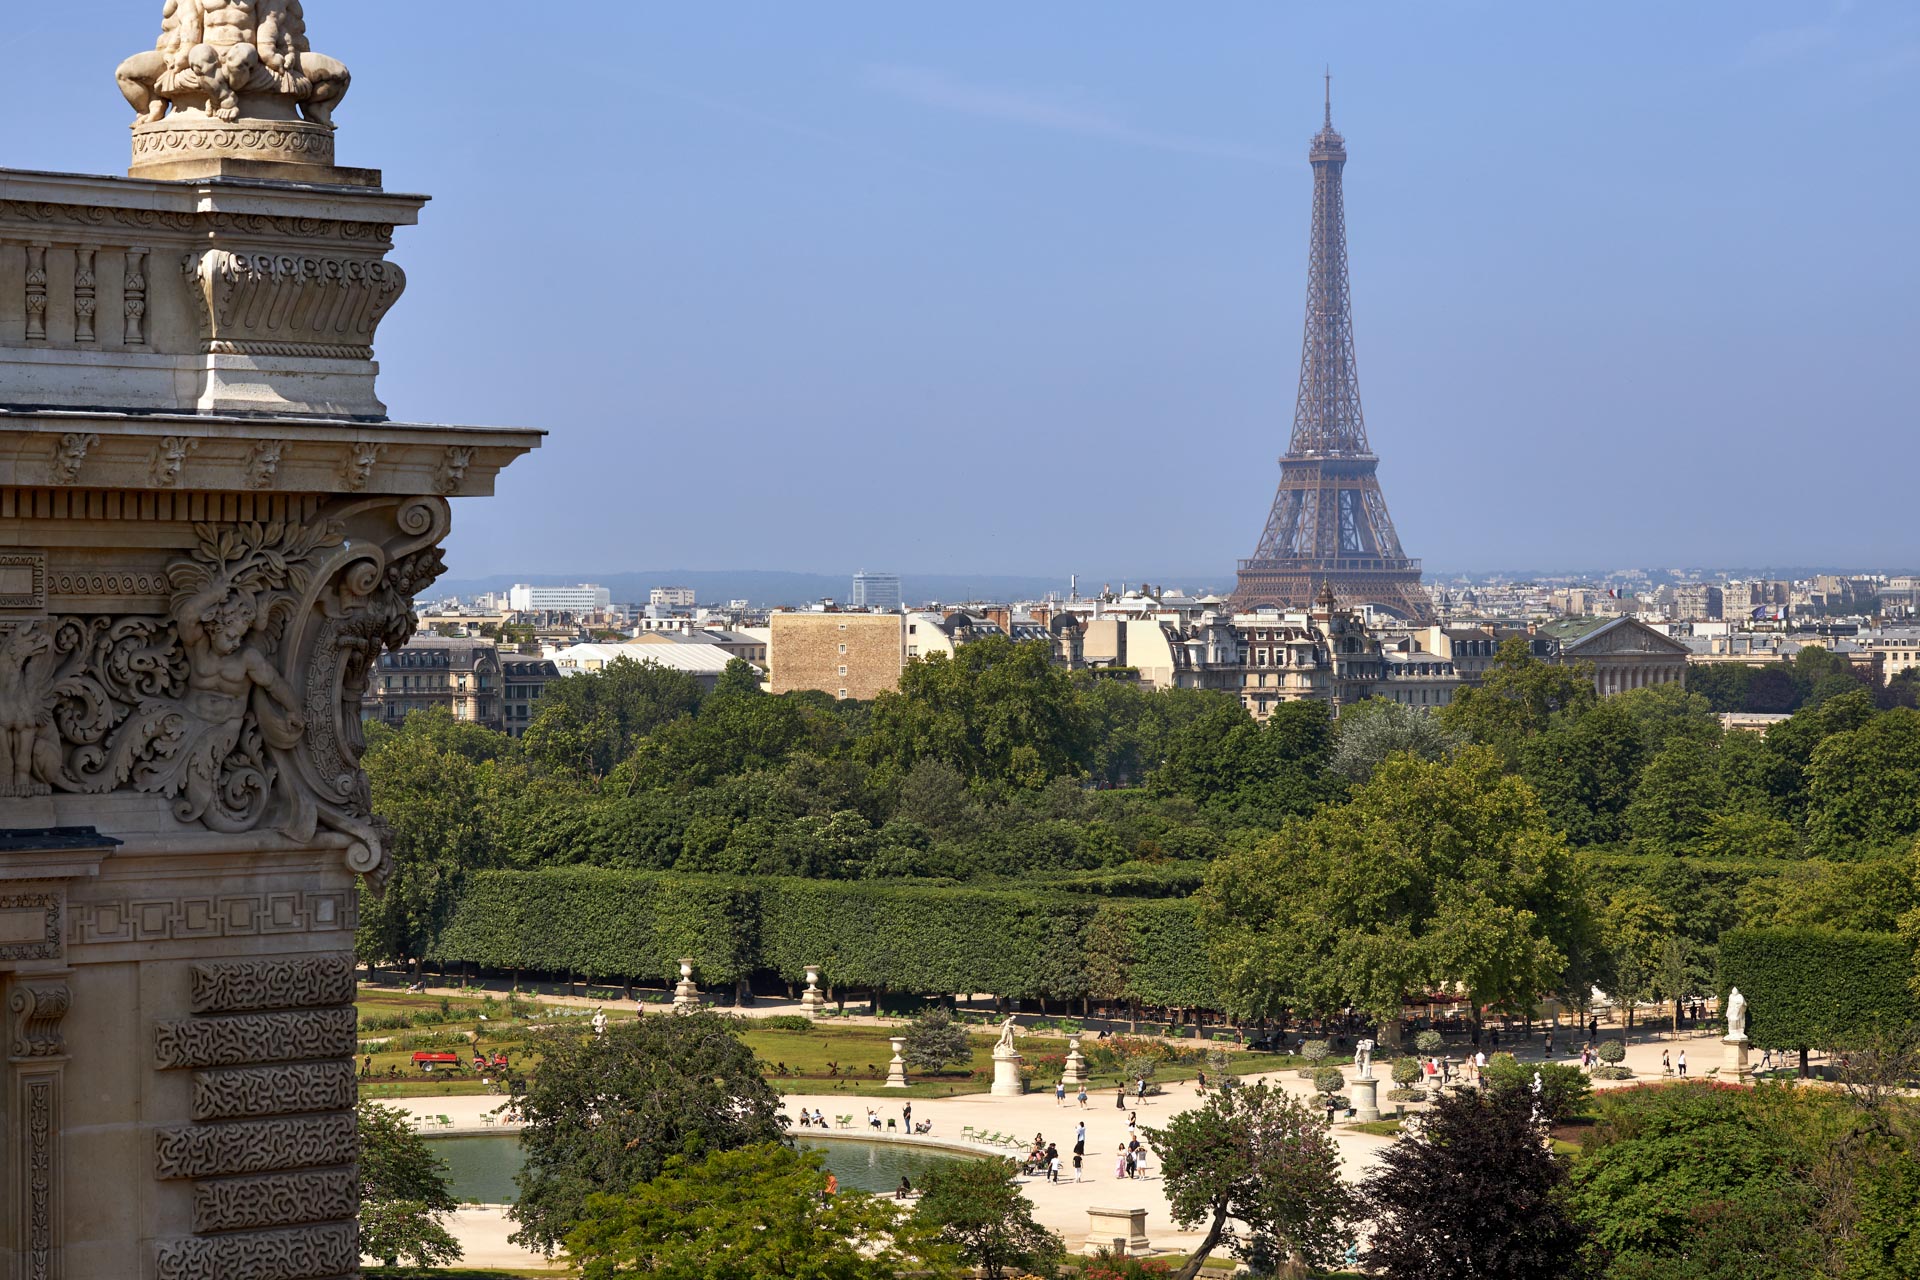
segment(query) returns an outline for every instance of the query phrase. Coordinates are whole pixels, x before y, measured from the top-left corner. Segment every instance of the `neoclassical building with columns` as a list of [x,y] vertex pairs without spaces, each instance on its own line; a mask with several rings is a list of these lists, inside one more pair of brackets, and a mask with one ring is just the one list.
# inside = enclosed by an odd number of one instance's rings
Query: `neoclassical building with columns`
[[1665,684],[1684,684],[1690,650],[1683,644],[1632,618],[1622,617],[1613,619],[1577,618],[1541,624],[1536,634],[1547,641],[1550,659],[1563,663],[1584,662],[1593,665],[1596,690],[1604,696]]

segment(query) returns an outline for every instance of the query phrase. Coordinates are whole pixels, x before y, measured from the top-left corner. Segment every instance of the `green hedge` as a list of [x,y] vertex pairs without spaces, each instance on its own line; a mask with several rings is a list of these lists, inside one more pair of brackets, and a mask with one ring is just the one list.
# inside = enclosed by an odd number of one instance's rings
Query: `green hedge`
[[809,964],[819,964],[824,981],[836,987],[920,996],[978,992],[1018,999],[1128,999],[1151,1005],[1214,1008],[1198,916],[1187,900],[1111,899],[1030,891],[768,878],[751,879],[592,869],[549,869],[530,872],[491,871],[472,875],[430,959],[491,969],[575,974],[594,980],[661,980],[676,976],[679,957],[692,956],[702,983],[732,982],[759,971],[798,981]]
[[1830,1048],[1859,1035],[1911,1025],[1917,1014],[1909,982],[1913,967],[1910,945],[1897,935],[1857,933],[1815,928],[1733,929],[1722,936],[1719,959],[1719,990],[1723,999],[1737,985],[1749,1004],[1749,1041],[1761,1048],[1800,1050]]

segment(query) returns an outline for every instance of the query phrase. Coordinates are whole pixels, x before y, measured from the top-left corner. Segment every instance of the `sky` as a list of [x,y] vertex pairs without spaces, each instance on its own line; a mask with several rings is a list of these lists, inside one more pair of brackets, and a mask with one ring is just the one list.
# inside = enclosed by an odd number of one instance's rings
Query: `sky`
[[[938,5],[879,0],[583,1],[555,10],[478,0],[306,0],[313,46],[348,63],[355,85],[338,114],[340,163],[384,169],[387,188],[435,197],[394,250],[411,286],[378,335],[382,394],[396,420],[539,426],[546,446],[502,475],[497,499],[457,502],[452,577],[665,567],[1009,573],[1163,580],[1226,572],[1256,544],[1293,419],[1313,178],[1305,157],[1331,68],[1335,124],[1347,138],[1346,195],[1358,359],[1367,422],[1402,543],[1432,569],[1803,564],[1920,568],[1913,508],[1920,365],[1920,7],[1902,0],[1692,0],[1688,3],[1333,3],[972,0]],[[129,119],[111,70],[158,35],[161,0],[7,5],[10,71],[0,82],[0,166],[123,172]]]

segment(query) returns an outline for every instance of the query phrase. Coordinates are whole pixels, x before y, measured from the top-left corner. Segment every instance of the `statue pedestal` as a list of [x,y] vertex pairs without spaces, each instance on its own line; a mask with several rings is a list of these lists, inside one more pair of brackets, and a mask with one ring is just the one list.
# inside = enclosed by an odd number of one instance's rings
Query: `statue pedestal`
[[684,1013],[698,1010],[701,1004],[698,988],[692,977],[694,961],[688,957],[679,961],[680,979],[674,989],[672,1005],[675,1012]]
[[1025,1089],[1020,1070],[1024,1057],[1016,1050],[997,1047],[993,1054],[994,1076],[990,1095],[1014,1097],[1023,1096]]
[[1076,1090],[1086,1084],[1085,1063],[1080,1050],[1080,1038],[1075,1036],[1069,1038],[1069,1049],[1066,1056],[1062,1079],[1062,1083],[1070,1090]]
[[1737,1083],[1747,1083],[1752,1074],[1749,1062],[1749,1042],[1745,1036],[1723,1038],[1724,1060],[1721,1075]]
[[1348,1087],[1348,1095],[1355,1114],[1354,1119],[1359,1122],[1369,1122],[1381,1119],[1381,1113],[1378,1108],[1377,1091],[1378,1080],[1370,1078],[1353,1080]]
[[801,1013],[810,1018],[819,1018],[826,1010],[826,999],[819,987],[819,967],[810,965],[806,967],[807,986],[800,998]]

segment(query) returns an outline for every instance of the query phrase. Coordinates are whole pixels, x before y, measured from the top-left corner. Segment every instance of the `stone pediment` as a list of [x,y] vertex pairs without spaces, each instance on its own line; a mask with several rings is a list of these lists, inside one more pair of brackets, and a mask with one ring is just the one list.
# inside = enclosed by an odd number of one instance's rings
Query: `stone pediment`
[[1684,644],[1662,635],[1634,619],[1623,618],[1599,628],[1583,637],[1565,643],[1561,649],[1565,655],[1580,658],[1619,656],[1677,657],[1684,658],[1691,652]]

